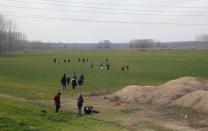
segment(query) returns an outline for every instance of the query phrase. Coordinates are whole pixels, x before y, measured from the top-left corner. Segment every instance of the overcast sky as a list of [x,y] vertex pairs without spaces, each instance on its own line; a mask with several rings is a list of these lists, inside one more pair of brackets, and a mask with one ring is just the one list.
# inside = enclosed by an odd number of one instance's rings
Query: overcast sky
[[208,33],[208,0],[134,0],[0,0],[0,13],[17,23],[18,30],[26,34],[27,38],[30,40],[39,40],[47,42],[97,42],[101,40],[110,40],[113,42],[127,42],[133,39],[153,39],[161,41],[183,41],[194,40],[197,34]]

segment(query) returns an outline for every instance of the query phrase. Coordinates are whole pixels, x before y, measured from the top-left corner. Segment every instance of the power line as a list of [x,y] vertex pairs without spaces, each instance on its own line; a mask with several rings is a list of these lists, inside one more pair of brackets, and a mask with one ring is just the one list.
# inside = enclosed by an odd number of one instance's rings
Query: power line
[[[168,12],[177,13],[175,12],[184,13],[191,13],[193,12],[185,11],[175,11],[161,10],[150,10],[138,9],[140,10],[136,9],[138,10],[129,9],[131,10],[127,9],[130,11],[141,11],[156,12]],[[81,11],[74,10],[70,10],[66,9],[68,10],[64,9],[49,9],[39,8],[35,8],[38,9],[50,10],[61,11],[72,11],[83,12]],[[8,7],[23,8],[27,8],[36,9],[33,7],[27,7],[19,6],[5,5],[0,5],[1,6]],[[204,12],[200,11],[201,12],[197,11],[197,13],[208,13],[208,12]],[[112,9],[115,10],[124,10],[122,9]],[[127,13],[117,13],[120,14],[129,14]],[[113,13],[111,12],[102,12],[105,13]],[[134,13],[128,13],[131,14],[136,14]],[[86,11],[82,11],[84,12],[86,12]],[[107,9],[109,9],[108,7]]]
[[[110,5],[121,6],[137,6],[139,5],[131,4],[127,4],[123,5],[125,4],[111,3],[102,3],[88,2],[75,1],[71,1],[57,0],[59,1],[55,0],[41,0],[41,2],[46,2],[61,3],[71,3],[69,4],[73,3],[82,4],[97,5],[105,5],[112,6]],[[13,0],[6,0],[9,1],[15,1]],[[18,1],[23,1],[21,0],[15,0]],[[28,1],[26,2],[30,2],[32,1]],[[39,1],[38,3],[40,3]]]
[[33,16],[17,15],[9,14],[5,14],[5,16],[21,17],[22,18],[37,19],[50,19],[54,20],[67,21],[84,22],[89,22],[102,23],[106,23],[121,24],[129,24],[144,25],[168,25],[183,26],[208,26],[208,24],[191,23],[164,23],[166,22],[162,23],[149,23],[145,22],[131,21],[120,21],[104,20],[99,20],[85,19],[69,18],[60,18],[56,17],[40,16]]
[[[129,5],[117,4],[99,3],[87,2],[83,2],[67,1],[55,1],[45,0],[41,0],[43,1],[54,2],[57,4],[54,5],[58,6],[71,6],[69,5],[70,4],[74,3],[85,4],[90,5],[88,4],[95,5],[108,5],[123,6],[128,6],[143,7],[153,7],[168,8],[180,8],[184,9],[189,8],[194,9],[192,8],[205,9],[205,8],[208,9],[208,7],[206,6],[202,7],[198,6],[172,6],[164,5],[166,6],[156,5],[139,5],[135,4]],[[25,3],[41,4],[52,5],[53,5],[55,4],[47,3],[30,1],[18,0],[6,0],[8,1]],[[70,3],[68,4],[66,4],[67,3]],[[108,9],[110,8],[105,8]],[[62,4],[64,3],[65,3],[65,4]]]
[[[54,9],[50,8],[49,10],[49,8],[45,9],[47,8],[31,7],[20,6],[4,5],[0,5],[0,6],[7,7],[19,8],[24,9],[40,10],[47,11],[51,10],[54,11],[60,11],[69,12],[84,13],[89,13],[102,14],[106,14],[121,15],[136,15],[140,16],[138,15],[143,16],[173,16],[186,17],[186,16],[190,17],[194,16],[197,17],[201,17],[208,16],[208,15],[194,14],[179,14],[181,15],[175,14],[163,14],[147,13],[132,13],[116,12],[118,13],[113,12],[97,11],[82,11],[78,10],[60,9]],[[153,12],[154,11],[156,10],[148,10]],[[141,10],[139,11],[144,11],[145,10],[143,10]],[[148,11],[146,9],[145,11]]]

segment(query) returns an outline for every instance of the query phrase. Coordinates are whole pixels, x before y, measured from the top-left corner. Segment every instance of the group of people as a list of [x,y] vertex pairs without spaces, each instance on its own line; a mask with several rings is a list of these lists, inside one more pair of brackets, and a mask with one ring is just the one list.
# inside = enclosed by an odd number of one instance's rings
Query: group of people
[[102,63],[100,66],[100,69],[103,70],[103,69],[110,70],[110,65],[108,63],[105,65],[105,69]]
[[70,86],[70,82],[71,84],[72,88],[74,91],[76,87],[79,86],[81,87],[84,83],[84,77],[83,73],[79,74],[78,76],[74,73],[72,76],[68,75],[66,75],[65,72],[61,78],[61,84],[64,90],[65,89],[67,88],[65,87]]
[[123,64],[121,68],[122,71],[125,71],[125,68],[128,72],[129,68],[129,65],[127,64]]
[[[66,58],[66,57],[62,59],[61,57],[54,57],[53,62],[55,63],[53,64],[58,64],[62,62],[63,60],[63,63],[70,63],[71,62],[70,58]],[[105,70],[110,70],[110,64],[108,63],[109,61],[109,59],[107,58],[105,59],[106,63],[105,65],[101,64],[100,65],[100,69],[102,70],[107,69]],[[83,63],[87,62],[88,64],[89,59],[87,58],[78,58],[78,62],[81,63],[82,62]],[[94,64],[92,63],[90,63],[90,69],[93,69],[94,68]],[[65,88],[65,84],[63,84],[64,89]]]
[[[61,108],[61,92],[58,92],[53,98],[55,106],[55,112],[58,113],[60,108]],[[82,109],[84,101],[84,99],[82,94],[80,94],[77,100],[77,112],[80,117],[82,114]],[[98,113],[100,112],[95,110],[94,111],[93,106],[85,106],[84,108],[84,112],[86,115],[90,115],[92,113]]]
[[110,64],[108,63],[109,59],[107,58],[105,59],[106,63],[105,66],[102,64],[100,64],[100,69],[103,70],[103,69],[110,70]]
[[78,58],[78,62],[82,62],[83,63],[88,62],[88,58]]
[[[55,63],[53,64],[57,64],[61,63],[61,57],[54,57],[53,62]],[[63,63],[70,63],[71,59],[70,61],[70,58],[63,58]]]
[[[55,111],[56,113],[60,111],[59,110],[61,106],[61,99],[60,101],[61,96],[61,92],[58,92],[53,98],[55,106]],[[81,94],[80,94],[77,100],[77,105],[78,115],[81,115],[82,108],[84,101],[83,95]]]

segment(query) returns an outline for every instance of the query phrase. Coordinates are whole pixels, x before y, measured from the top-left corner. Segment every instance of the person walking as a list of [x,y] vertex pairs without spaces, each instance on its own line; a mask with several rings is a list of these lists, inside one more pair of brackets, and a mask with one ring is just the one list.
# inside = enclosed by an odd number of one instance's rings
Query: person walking
[[65,64],[67,60],[65,59],[67,58],[64,58],[64,62]]
[[77,80],[77,76],[74,72],[72,77],[76,80]]
[[85,75],[81,74],[78,81],[78,85],[81,86],[83,85],[84,81],[84,76]]
[[125,67],[124,63],[121,68],[122,71],[124,71]]
[[129,65],[127,63],[126,65],[126,69],[128,72],[129,68]]
[[84,100],[82,94],[80,94],[77,101],[78,112],[79,113],[77,114],[81,116],[81,112]]
[[85,63],[85,58],[84,59],[83,57],[82,62]]
[[70,76],[68,75],[66,79],[67,86],[69,86],[70,82]]
[[91,70],[92,69],[93,69],[94,66],[92,62],[90,65]]
[[105,69],[110,70],[110,66],[107,62],[106,67],[107,68]]
[[67,77],[66,79],[66,75],[65,72],[61,79],[61,83],[63,87],[63,89],[66,89],[66,83]]
[[53,59],[54,64],[56,64],[56,58]]
[[72,83],[72,88],[74,91],[77,85],[77,82],[75,78],[72,78],[71,85]]
[[61,94],[62,93],[58,92],[57,95],[56,94],[53,98],[55,105],[55,112],[58,113],[61,106],[60,98]]

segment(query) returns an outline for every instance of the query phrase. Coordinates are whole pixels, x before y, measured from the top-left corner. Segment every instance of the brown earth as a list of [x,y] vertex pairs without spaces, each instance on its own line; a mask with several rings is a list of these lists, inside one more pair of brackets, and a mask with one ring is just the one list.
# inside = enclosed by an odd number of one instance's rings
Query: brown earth
[[194,77],[184,77],[174,80],[172,80],[162,85],[158,86],[128,86],[121,90],[113,94],[106,97],[108,100],[113,101],[119,101],[127,103],[135,103],[140,104],[153,105],[165,107],[187,107],[193,109],[194,109],[198,112],[204,113],[208,113],[208,80],[202,78]]

